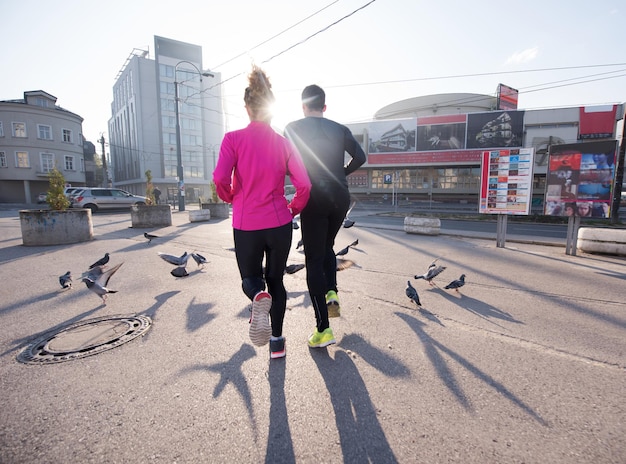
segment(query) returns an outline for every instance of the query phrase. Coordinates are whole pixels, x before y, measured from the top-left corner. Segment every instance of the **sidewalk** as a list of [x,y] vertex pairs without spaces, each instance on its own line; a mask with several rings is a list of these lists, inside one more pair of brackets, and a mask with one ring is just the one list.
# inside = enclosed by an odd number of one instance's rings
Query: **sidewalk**
[[[63,247],[23,247],[16,211],[0,214],[0,382],[0,462],[151,462],[174,463],[223,462],[346,462],[511,463],[544,464],[621,463],[626,452],[624,385],[626,343],[625,260],[606,256],[566,256],[560,248],[518,243],[497,249],[494,242],[458,236],[419,236],[361,225],[339,231],[337,246],[360,241],[344,258],[353,263],[338,275],[343,317],[330,320],[338,344],[322,349],[309,349],[305,342],[315,323],[307,291],[305,270],[285,277],[288,300],[283,332],[287,338],[287,358],[270,361],[267,347],[254,348],[248,338],[249,303],[244,296],[236,264],[229,220],[190,223],[186,212],[173,212],[173,225],[156,230],[132,229],[128,213],[94,214],[94,241]],[[137,338],[94,355],[55,364],[24,364],[15,359],[38,338],[98,318],[111,319],[120,316],[150,319],[149,329]],[[106,306],[80,282],[79,274],[108,252],[111,266],[124,262],[107,286],[119,292],[109,295]],[[185,252],[199,251],[210,262],[202,269],[190,260],[187,278],[174,278],[158,251],[178,256]],[[446,268],[432,286],[416,278],[436,259]],[[408,280],[417,288],[423,307],[418,308],[404,295]],[[69,270],[74,274],[74,288],[62,291],[57,277]],[[294,249],[300,233],[295,229],[289,263],[304,263],[304,254]],[[467,284],[458,293],[442,287],[465,273]],[[70,344],[66,338],[46,345],[52,354],[62,352]],[[104,335],[111,336],[119,326],[111,324]],[[148,244],[144,231],[159,236]]]

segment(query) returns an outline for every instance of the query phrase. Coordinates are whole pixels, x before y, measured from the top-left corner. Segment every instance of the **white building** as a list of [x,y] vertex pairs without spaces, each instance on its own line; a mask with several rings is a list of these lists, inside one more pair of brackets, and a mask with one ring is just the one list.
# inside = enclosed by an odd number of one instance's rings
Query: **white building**
[[[210,183],[224,133],[224,124],[220,80],[220,73],[210,73],[203,67],[202,50],[200,46],[155,36],[154,56],[150,58],[147,51],[133,50],[120,72],[113,88],[112,117],[109,121],[110,170],[113,185],[136,194],[144,195],[146,187],[145,171],[150,170],[155,185],[171,200],[178,188],[178,162],[176,136],[176,107],[175,94],[178,90],[182,168],[187,201],[196,201],[199,196],[210,197]],[[200,74],[211,74],[202,78]]]
[[85,171],[83,151],[82,117],[56,105],[57,98],[41,90],[24,92],[24,99],[0,101],[0,203],[35,203],[39,193],[49,191],[49,172],[55,167],[62,173],[67,183],[74,185],[85,185]]

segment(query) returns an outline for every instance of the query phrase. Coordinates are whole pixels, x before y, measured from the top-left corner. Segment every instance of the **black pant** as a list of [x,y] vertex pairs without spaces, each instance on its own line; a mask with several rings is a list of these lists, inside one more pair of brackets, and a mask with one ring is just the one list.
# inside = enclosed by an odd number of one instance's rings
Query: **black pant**
[[350,195],[347,189],[339,188],[323,192],[313,187],[309,201],[301,214],[301,225],[307,275],[307,282],[309,293],[315,312],[317,328],[320,332],[329,327],[328,313],[325,298],[327,291],[332,290],[337,291],[337,281],[336,277],[337,267],[336,257],[333,249],[336,236],[342,225],[349,207]]
[[[265,290],[265,282],[272,299],[272,304],[270,313],[273,336],[278,337],[282,335],[283,322],[286,306],[287,295],[283,280],[287,259],[290,251],[292,239],[292,223],[280,227],[253,231],[233,230],[236,257],[242,281],[242,290],[251,301],[258,292]],[[265,271],[262,263],[265,256]]]

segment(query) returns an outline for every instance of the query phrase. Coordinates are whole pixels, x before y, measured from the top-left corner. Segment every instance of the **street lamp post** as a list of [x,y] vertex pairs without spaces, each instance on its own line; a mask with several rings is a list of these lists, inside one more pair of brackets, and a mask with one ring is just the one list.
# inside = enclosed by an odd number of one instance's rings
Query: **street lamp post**
[[184,170],[182,162],[182,150],[180,125],[179,104],[179,96],[178,85],[180,84],[177,80],[177,76],[178,66],[183,63],[189,64],[196,70],[200,77],[200,82],[202,82],[202,77],[214,77],[213,74],[206,72],[201,72],[196,65],[188,61],[179,61],[175,66],[174,73],[175,112],[176,126],[176,138],[177,160],[178,190],[178,196],[179,210],[180,212],[185,211],[184,179]]

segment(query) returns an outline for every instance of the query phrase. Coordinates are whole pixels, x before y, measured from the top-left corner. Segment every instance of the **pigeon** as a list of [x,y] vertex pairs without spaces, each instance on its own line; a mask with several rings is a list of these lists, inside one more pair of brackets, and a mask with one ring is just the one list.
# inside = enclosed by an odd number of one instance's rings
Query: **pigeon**
[[289,274],[293,274],[303,269],[306,266],[303,264],[291,264],[285,267],[285,273]]
[[180,266],[175,268],[170,272],[172,276],[178,277],[184,277],[189,275],[187,271],[184,266]]
[[189,257],[189,253],[185,252],[179,257],[168,254],[163,253],[158,251],[158,254],[162,259],[171,264],[180,267],[185,267]]
[[98,266],[102,266],[106,265],[109,261],[110,258],[109,253],[105,253],[104,257],[94,263],[89,266],[89,269],[92,269]]
[[350,246],[346,246],[346,247],[335,253],[335,256],[343,256],[347,254],[349,250]]
[[202,267],[208,262],[206,258],[198,253],[192,251],[191,256],[197,264],[198,267],[202,266]]
[[465,282],[465,274],[462,274],[459,279],[453,281],[444,287],[444,289],[453,289],[458,292],[460,287],[464,286]]
[[151,243],[152,239],[159,238],[158,236],[144,232],[144,234],[143,234],[146,239],[148,239],[148,243]]
[[417,306],[421,306],[421,303],[416,289],[412,286],[410,281],[407,281],[407,285],[408,285],[405,291],[407,297],[414,302]]
[[72,287],[72,278],[71,273],[72,272],[68,271],[66,273],[61,276],[59,276],[59,282],[62,288],[66,289]]
[[434,285],[432,280],[446,269],[446,266],[437,266],[434,261],[425,273],[421,275],[415,275],[413,279],[423,279],[427,281],[430,285]]
[[347,259],[343,259],[341,258],[337,260],[336,265],[336,270],[338,271],[342,271],[347,269],[355,265],[354,261]]
[[117,293],[117,290],[112,290],[107,287],[109,281],[113,274],[120,268],[123,262],[106,271],[104,265],[97,266],[89,270],[86,276],[81,279],[86,285],[88,289],[100,296],[104,304],[106,304],[107,293]]

